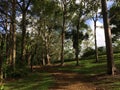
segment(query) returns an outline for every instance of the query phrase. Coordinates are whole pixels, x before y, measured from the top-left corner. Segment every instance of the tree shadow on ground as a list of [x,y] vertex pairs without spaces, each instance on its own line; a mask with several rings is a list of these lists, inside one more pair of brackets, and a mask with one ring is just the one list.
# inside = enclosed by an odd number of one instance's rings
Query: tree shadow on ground
[[34,72],[36,73],[32,73],[29,75],[27,77],[16,80],[11,81],[11,80],[6,83],[8,84],[5,84],[5,90],[48,90],[48,87],[52,85],[53,81],[52,77],[47,73],[40,73]]
[[[51,66],[43,67],[41,71],[44,70],[42,71],[46,71],[48,72],[54,77],[55,81],[55,82],[51,88],[50,86],[50,90],[55,90],[59,89],[64,90],[77,90],[75,89],[80,90],[78,89],[82,87],[85,89],[79,89],[82,90],[114,90],[111,88],[117,88],[118,90],[120,83],[120,77],[118,74],[117,77],[110,76],[106,74],[106,69],[105,64],[99,64],[101,65],[97,64],[99,65],[94,65],[90,67],[78,66],[69,65],[65,65],[61,67],[57,66]],[[71,89],[69,88],[70,86],[75,88]]]

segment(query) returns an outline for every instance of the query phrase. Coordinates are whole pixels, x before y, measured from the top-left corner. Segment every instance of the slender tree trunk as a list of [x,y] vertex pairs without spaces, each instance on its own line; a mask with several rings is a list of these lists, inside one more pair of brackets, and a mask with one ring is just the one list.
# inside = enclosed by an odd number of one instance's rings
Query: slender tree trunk
[[[2,54],[0,54],[0,83],[2,83],[3,76],[2,73],[3,72],[2,69]],[[0,53],[1,53],[1,52],[0,51]]]
[[10,24],[10,29],[9,42],[9,58],[8,56],[9,60],[9,65],[12,66],[13,64],[13,58],[12,60],[13,56],[13,39],[12,41],[13,37],[13,36],[12,32],[13,33],[12,29],[13,31],[12,27],[13,29],[12,24]]
[[30,67],[32,73],[33,70],[33,61],[35,54],[36,47],[35,46],[35,50],[33,50],[30,61]]
[[63,24],[62,28],[61,41],[62,39],[61,48],[61,65],[65,64],[64,63],[64,44],[65,32],[65,27],[66,15],[66,0],[62,1],[63,3]]
[[23,11],[22,16],[22,36],[21,49],[21,61],[24,66],[25,60],[25,55],[26,51],[25,47],[26,43],[26,11]]
[[[7,59],[8,61],[7,62],[15,72],[15,62],[16,62],[16,25],[15,24],[16,24],[16,0],[12,0],[12,15],[11,15],[12,17],[11,17],[11,24],[10,24],[10,34],[7,36],[7,40],[8,42],[6,43],[7,48],[6,48],[6,52],[7,52]],[[8,51],[10,51],[8,52]],[[8,36],[9,36],[9,37]],[[9,39],[8,39],[9,38]]]
[[50,57],[48,53],[49,52],[46,52],[45,59],[45,65],[50,65],[51,64],[50,61]]
[[32,55],[31,56],[31,64],[30,62],[31,68],[31,73],[33,70],[33,64],[34,56],[36,55],[37,45],[36,43],[34,50],[33,48],[33,51],[31,51]]
[[96,20],[94,20],[94,32],[95,44],[95,52],[96,62],[98,62],[98,51],[97,44],[96,31]]
[[12,58],[13,60],[13,69],[15,72],[15,68],[16,56],[16,27],[15,22],[16,24],[16,18],[15,20],[16,16],[16,0],[13,0],[12,11],[12,30],[13,38],[12,36],[13,42],[13,49],[12,47],[13,51],[12,49],[13,56]]
[[48,46],[48,42],[46,42],[46,64],[48,65],[52,64],[50,62],[49,50]]
[[23,3],[21,4],[20,5],[19,0],[17,2],[17,3],[20,8],[22,12],[22,19],[21,23],[22,27],[22,34],[21,47],[21,55],[20,60],[21,58],[21,64],[24,65],[25,64],[25,60],[26,58],[25,59],[26,55],[26,47],[25,49],[26,43],[26,16],[28,9],[29,6],[32,0],[26,0],[28,1],[24,0],[20,1]]
[[107,73],[111,75],[114,75],[115,69],[114,60],[113,53],[112,42],[111,35],[111,31],[109,27],[108,13],[107,9],[106,0],[101,0],[102,7],[103,19],[104,25],[105,35],[106,45],[107,59]]
[[8,15],[6,15],[6,20],[5,21],[6,25],[5,23],[6,27],[5,25],[6,29],[6,62],[8,65],[9,61],[9,44],[10,42],[9,37],[10,35],[7,30],[8,24]]
[[64,63],[64,32],[62,30],[62,36],[61,37],[62,41],[61,52],[61,65],[65,64]]
[[42,64],[44,67],[45,63],[45,56],[43,51],[42,53]]
[[76,64],[78,67],[79,63],[79,33],[80,25],[80,21],[81,13],[79,13],[77,24],[76,29],[77,27],[76,36],[76,48],[75,46],[76,52],[75,51],[76,56]]
[[9,61],[9,34],[7,32],[6,37],[6,60],[7,60],[6,62],[8,65]]
[[28,62],[28,66],[30,66],[31,60],[31,55],[32,57],[31,52],[29,52],[27,56],[28,60],[27,58]]
[[32,73],[33,71],[33,63],[34,53],[33,55],[32,53],[31,57],[30,61],[31,59],[30,65],[30,69]]
[[76,44],[75,53],[76,59],[75,57],[76,61],[76,64],[78,67],[79,63],[79,22],[78,22],[76,35]]
[[3,58],[3,49],[4,43],[3,36],[0,37],[2,37],[1,40],[2,38],[0,45],[1,43],[0,48],[0,79],[2,85],[3,77],[3,70],[2,66]]

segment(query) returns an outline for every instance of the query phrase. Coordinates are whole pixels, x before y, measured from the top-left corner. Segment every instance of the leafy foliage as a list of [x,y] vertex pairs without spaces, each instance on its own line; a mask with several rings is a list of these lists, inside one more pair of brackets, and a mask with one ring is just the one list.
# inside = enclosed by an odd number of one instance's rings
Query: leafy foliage
[[120,34],[120,30],[119,32],[120,25],[119,21],[120,23],[120,6],[119,5],[115,5],[111,7],[109,13],[110,13],[109,18],[110,16],[110,24],[115,26],[112,28],[113,37],[113,41],[117,40],[118,38],[119,40]]

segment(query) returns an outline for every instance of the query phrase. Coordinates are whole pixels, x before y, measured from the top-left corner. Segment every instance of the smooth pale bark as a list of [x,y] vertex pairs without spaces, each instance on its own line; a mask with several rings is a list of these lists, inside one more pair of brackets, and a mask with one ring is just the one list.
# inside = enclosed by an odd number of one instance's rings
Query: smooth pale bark
[[106,45],[107,59],[107,73],[111,75],[114,75],[115,71],[114,59],[113,54],[112,41],[111,35],[111,31],[109,26],[108,13],[107,9],[106,0],[101,0],[102,7],[103,19],[104,24],[105,36]]
[[[50,61],[49,48],[49,42],[50,36],[49,32],[44,32],[44,38],[45,46],[44,50],[46,51],[43,52],[44,54],[45,65],[50,65],[51,64]],[[44,19],[44,30],[46,30],[46,21]],[[49,29],[49,31],[50,31],[50,30]]]
[[42,65],[45,66],[45,56],[43,51],[42,56]]
[[45,45],[46,43],[45,48],[46,52],[45,55],[46,53],[45,57],[47,57],[45,59],[46,65],[50,65],[51,63],[50,62],[49,49],[48,43],[46,39]]

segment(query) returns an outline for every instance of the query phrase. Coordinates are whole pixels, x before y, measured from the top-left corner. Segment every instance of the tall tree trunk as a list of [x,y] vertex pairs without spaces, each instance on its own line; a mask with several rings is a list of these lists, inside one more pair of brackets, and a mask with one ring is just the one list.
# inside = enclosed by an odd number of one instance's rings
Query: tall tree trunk
[[64,63],[64,44],[65,32],[65,27],[66,15],[66,0],[61,1],[63,2],[63,20],[62,31],[61,38],[62,42],[61,45],[61,65],[65,64]]
[[33,61],[35,54],[36,56],[37,45],[36,43],[34,50],[33,48],[33,51],[31,51],[32,56],[31,54],[31,59],[30,62],[31,60],[30,64],[31,68],[31,73],[33,70]]
[[12,5],[12,34],[13,38],[12,36],[13,44],[13,49],[12,47],[13,51],[12,49],[13,56],[12,58],[13,60],[13,69],[15,72],[15,68],[16,56],[16,24],[15,26],[16,22],[16,0],[13,0]]
[[76,62],[77,67],[79,64],[79,22],[77,26],[76,39],[76,45],[75,50],[75,54],[76,58],[75,56]]
[[26,47],[26,16],[28,9],[29,6],[32,0],[27,0],[27,3],[26,0],[22,0],[22,6],[17,0],[17,3],[20,8],[22,12],[22,19],[21,23],[22,27],[22,34],[21,47],[21,64],[23,64],[24,66],[25,62],[26,50],[25,45]]
[[[32,0],[26,0],[28,1],[24,0],[21,0],[21,2],[18,1],[20,0],[17,0],[17,3],[22,12],[22,19],[21,23],[22,27],[22,34],[21,47],[21,54],[20,58],[21,60],[21,64],[24,65],[25,63],[25,61],[26,57],[25,59],[26,55],[26,47],[25,49],[26,43],[26,15],[30,4]],[[22,2],[22,5],[21,3]]]
[[[3,72],[2,69],[2,54],[0,54],[0,83],[2,83],[3,76],[2,73]],[[0,51],[0,53],[1,53],[1,52]]]
[[0,80],[2,85],[3,77],[3,71],[2,67],[3,57],[3,49],[4,43],[3,36],[1,34],[1,39],[2,39],[0,43]]
[[6,62],[8,65],[9,61],[9,44],[10,42],[9,37],[10,35],[7,30],[8,24],[8,15],[6,15],[5,25],[6,29]]
[[33,71],[33,62],[34,54],[32,54],[31,57],[30,62],[31,60],[30,65],[30,69],[32,73]]
[[46,43],[47,55],[47,64],[50,65],[51,64],[50,57],[50,44],[49,46],[50,43],[51,31],[50,27],[49,30]]
[[52,64],[50,62],[49,50],[48,46],[48,42],[46,42],[46,49],[45,47],[46,51],[46,64],[48,65]]
[[12,28],[12,22],[10,25],[10,29],[9,42],[9,47],[8,45],[9,49],[9,55],[8,59],[9,57],[9,62],[8,62],[11,67],[13,64],[13,28],[12,30],[13,26]]
[[42,54],[42,65],[45,66],[45,56],[43,51]]
[[49,41],[47,37],[48,37],[50,36],[46,36],[45,45],[45,63],[46,65],[50,65],[50,61],[49,50],[49,46],[48,41]]
[[75,51],[76,60],[76,64],[78,67],[79,63],[79,32],[80,26],[80,22],[81,14],[79,9],[79,14],[77,24],[76,29],[77,27],[76,36],[76,44],[75,42],[76,46],[75,49],[76,53]]
[[113,53],[112,42],[111,35],[111,31],[109,27],[108,13],[107,9],[106,0],[101,0],[102,7],[103,19],[104,25],[105,35],[106,45],[107,59],[107,73],[111,75],[114,75],[115,69],[114,60]]
[[31,52],[29,52],[27,56],[28,60],[27,58],[28,62],[27,60],[28,66],[30,66],[31,60],[31,55],[32,57]]
[[62,33],[61,38],[62,42],[61,45],[62,43],[61,50],[61,65],[65,64],[64,63],[64,32],[62,30]]
[[[22,36],[21,49],[21,63],[24,64],[25,62],[25,55],[26,51],[25,47],[26,43],[26,11],[23,10],[22,13]],[[25,7],[24,4],[23,7]]]
[[98,51],[97,44],[96,31],[96,21],[98,20],[94,20],[94,32],[95,44],[95,52],[96,62],[98,62]]

